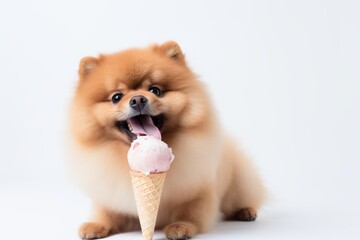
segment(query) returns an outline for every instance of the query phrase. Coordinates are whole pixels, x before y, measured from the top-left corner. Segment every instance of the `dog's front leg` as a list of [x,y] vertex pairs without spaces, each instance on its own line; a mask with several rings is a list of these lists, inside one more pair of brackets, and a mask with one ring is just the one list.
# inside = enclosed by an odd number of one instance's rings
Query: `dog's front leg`
[[171,213],[171,223],[164,228],[164,231],[167,238],[172,240],[179,239],[188,239],[194,236],[195,234],[209,230],[213,226],[217,219],[218,215],[218,203],[216,197],[215,190],[209,186],[204,190],[197,193],[191,200],[181,204],[175,208],[175,211]]
[[91,221],[83,223],[79,229],[79,237],[85,240],[103,238],[116,233],[130,231],[136,229],[140,229],[139,221],[138,221],[137,217],[133,216],[125,215],[121,213],[117,213],[109,210],[101,206],[93,205]]

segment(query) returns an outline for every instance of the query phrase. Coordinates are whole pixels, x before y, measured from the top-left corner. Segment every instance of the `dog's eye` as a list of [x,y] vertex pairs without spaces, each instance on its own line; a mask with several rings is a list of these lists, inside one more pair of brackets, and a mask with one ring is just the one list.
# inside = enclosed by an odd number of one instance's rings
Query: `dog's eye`
[[163,96],[162,95],[162,91],[157,87],[153,86],[149,88],[149,92],[153,93],[154,94],[159,97]]
[[123,94],[121,93],[116,93],[112,96],[111,100],[113,104],[116,104],[120,101],[123,96]]

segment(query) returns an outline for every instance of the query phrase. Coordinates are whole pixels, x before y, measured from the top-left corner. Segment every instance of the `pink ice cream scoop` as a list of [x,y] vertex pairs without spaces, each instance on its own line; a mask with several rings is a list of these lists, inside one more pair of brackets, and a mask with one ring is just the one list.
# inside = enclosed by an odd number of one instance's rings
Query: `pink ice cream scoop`
[[169,170],[171,162],[175,159],[171,149],[172,148],[168,148],[168,145],[159,139],[151,136],[138,136],[138,138],[132,142],[131,146],[128,152],[128,160],[130,167],[132,170],[141,172],[147,175],[151,173],[156,173],[165,172]]
[[132,133],[136,135],[137,139],[133,141],[130,148],[128,152],[128,161],[130,168],[134,171],[141,172],[147,175],[151,173],[159,173],[168,171],[171,163],[174,159],[174,154],[173,156],[172,151],[165,142],[161,141],[161,134],[158,128],[154,124],[150,116],[142,115],[141,116],[129,119],[128,122],[130,130],[131,128]]

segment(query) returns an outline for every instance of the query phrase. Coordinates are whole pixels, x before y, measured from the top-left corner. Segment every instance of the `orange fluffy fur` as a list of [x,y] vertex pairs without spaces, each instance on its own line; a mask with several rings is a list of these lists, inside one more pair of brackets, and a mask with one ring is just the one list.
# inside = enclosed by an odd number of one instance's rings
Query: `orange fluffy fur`
[[[223,133],[204,88],[188,67],[180,47],[174,42],[167,42],[161,45],[153,45],[144,49],[131,49],[114,54],[83,58],[79,67],[79,80],[70,113],[70,127],[71,137],[68,142],[69,158],[68,164],[71,175],[75,182],[93,201],[93,212],[91,220],[80,227],[79,234],[82,239],[100,238],[120,232],[139,229],[137,213],[129,172],[127,157],[130,141],[127,135],[116,126],[115,122],[124,118],[129,108],[129,101],[134,96],[142,95],[147,98],[151,115],[164,114],[164,122],[161,130],[163,139],[173,150],[175,159],[168,173],[163,190],[156,227],[163,229],[168,239],[186,239],[200,232],[208,231],[219,218],[250,221],[255,220],[257,211],[264,201],[265,190],[259,177],[248,158],[236,147],[231,139]],[[150,86],[155,86],[163,90],[163,95],[159,97],[148,91]],[[115,104],[110,101],[114,92],[121,92],[123,96],[120,102]]]

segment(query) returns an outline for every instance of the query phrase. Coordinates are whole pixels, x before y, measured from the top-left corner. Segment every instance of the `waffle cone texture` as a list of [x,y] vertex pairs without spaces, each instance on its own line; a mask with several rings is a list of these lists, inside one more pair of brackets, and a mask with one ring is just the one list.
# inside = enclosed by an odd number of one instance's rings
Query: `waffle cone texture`
[[134,194],[140,222],[142,233],[144,240],[152,240],[155,228],[158,210],[163,186],[166,175],[166,172],[146,175],[140,172],[130,171]]

